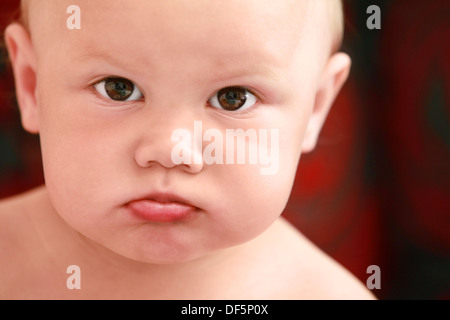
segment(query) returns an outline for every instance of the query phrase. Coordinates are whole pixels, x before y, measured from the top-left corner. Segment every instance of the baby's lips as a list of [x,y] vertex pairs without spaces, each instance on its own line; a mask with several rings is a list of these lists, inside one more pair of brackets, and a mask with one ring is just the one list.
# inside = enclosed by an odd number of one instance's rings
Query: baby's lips
[[130,201],[126,206],[132,213],[134,215],[141,219],[151,222],[170,222],[183,221],[191,218],[194,212],[198,210],[198,208],[192,205],[182,198],[176,195],[165,193],[161,193],[157,194],[154,194]]

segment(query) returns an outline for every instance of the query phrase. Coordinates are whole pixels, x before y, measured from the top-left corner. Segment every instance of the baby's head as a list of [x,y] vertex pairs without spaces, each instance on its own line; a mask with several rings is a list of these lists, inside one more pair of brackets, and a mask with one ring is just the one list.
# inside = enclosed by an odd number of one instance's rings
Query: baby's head
[[[15,73],[17,95],[25,130],[40,134],[46,184],[54,207],[68,224],[88,238],[123,256],[146,262],[173,262],[189,260],[248,241],[265,231],[281,214],[288,200],[300,155],[313,149],[331,104],[348,75],[350,60],[344,53],[336,54],[342,35],[342,9],[338,0],[253,0],[193,1],[123,0],[32,1],[23,1],[24,26],[13,24],[6,30],[6,39]],[[80,29],[69,29],[66,22],[77,14],[66,9],[74,4],[80,7]],[[228,132],[240,130],[249,135],[229,148]],[[276,171],[261,175],[263,168],[276,162]],[[246,157],[242,163],[237,160],[240,146]],[[192,132],[192,139],[183,139],[178,133]]]

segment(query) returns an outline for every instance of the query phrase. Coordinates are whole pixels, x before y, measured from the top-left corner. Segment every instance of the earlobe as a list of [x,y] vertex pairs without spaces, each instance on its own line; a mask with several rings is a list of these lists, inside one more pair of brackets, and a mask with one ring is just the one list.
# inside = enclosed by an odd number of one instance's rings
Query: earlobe
[[12,65],[14,74],[17,98],[21,114],[22,124],[25,130],[31,133],[39,133],[39,126],[36,93],[36,63],[34,51],[29,33],[23,26],[17,23],[13,23],[6,28],[5,33],[5,40]]
[[316,95],[314,105],[310,119],[308,123],[302,147],[302,152],[305,153],[312,151],[315,147],[321,130],[331,107],[335,99],[349,75],[351,64],[351,59],[346,53],[336,53],[330,57],[326,66],[323,71]]

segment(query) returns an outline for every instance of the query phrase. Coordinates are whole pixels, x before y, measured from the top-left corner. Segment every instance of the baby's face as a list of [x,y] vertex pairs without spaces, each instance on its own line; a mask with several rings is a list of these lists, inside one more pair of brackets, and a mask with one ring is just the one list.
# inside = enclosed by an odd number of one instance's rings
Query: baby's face
[[[65,22],[70,16],[65,10],[74,1],[56,1],[33,14],[30,26],[37,60],[37,91],[38,127],[41,139],[46,184],[56,209],[71,226],[85,236],[124,256],[144,262],[173,262],[193,259],[249,240],[265,231],[283,211],[289,196],[315,100],[318,84],[330,50],[328,31],[320,14],[311,12],[306,2],[248,0],[206,1],[178,1],[120,0],[94,1],[76,1],[81,10],[81,29],[69,30]],[[247,140],[245,163],[238,163],[236,155],[225,161],[231,149],[226,149],[227,130],[240,129],[256,132],[258,141],[267,133],[267,149],[263,143],[257,145],[256,163],[250,163],[251,143]],[[198,134],[199,123],[204,133],[209,129],[216,139],[222,134],[222,147],[224,164],[199,161],[212,142]],[[192,131],[192,141],[177,139],[174,133]],[[271,164],[263,163],[259,148],[271,156]],[[178,155],[185,157],[181,164],[173,160]],[[186,204],[159,204],[180,201]],[[270,174],[262,173],[272,165]]]

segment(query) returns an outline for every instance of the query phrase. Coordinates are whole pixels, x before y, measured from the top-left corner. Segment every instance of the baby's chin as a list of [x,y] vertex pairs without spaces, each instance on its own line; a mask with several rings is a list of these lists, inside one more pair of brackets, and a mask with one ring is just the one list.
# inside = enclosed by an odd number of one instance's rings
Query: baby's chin
[[109,248],[105,248],[113,253],[120,260],[127,260],[132,263],[142,264],[145,266],[150,266],[163,265],[167,266],[174,265],[187,264],[205,261],[216,256],[220,256],[221,253],[225,253],[230,247],[225,247],[220,249],[199,250],[194,248],[191,250],[180,251],[170,250],[162,250],[158,248],[154,248],[150,251],[142,251],[138,250],[138,252],[132,250]]
[[123,241],[119,241],[116,239],[97,239],[89,237],[86,241],[99,252],[108,259],[114,260],[120,264],[126,264],[165,265],[188,264],[192,262],[199,262],[224,255],[236,248],[250,241],[247,237],[232,241],[228,240],[213,244],[207,239],[201,243],[197,242],[188,244],[187,243],[159,242],[151,242],[143,243],[135,240]]

